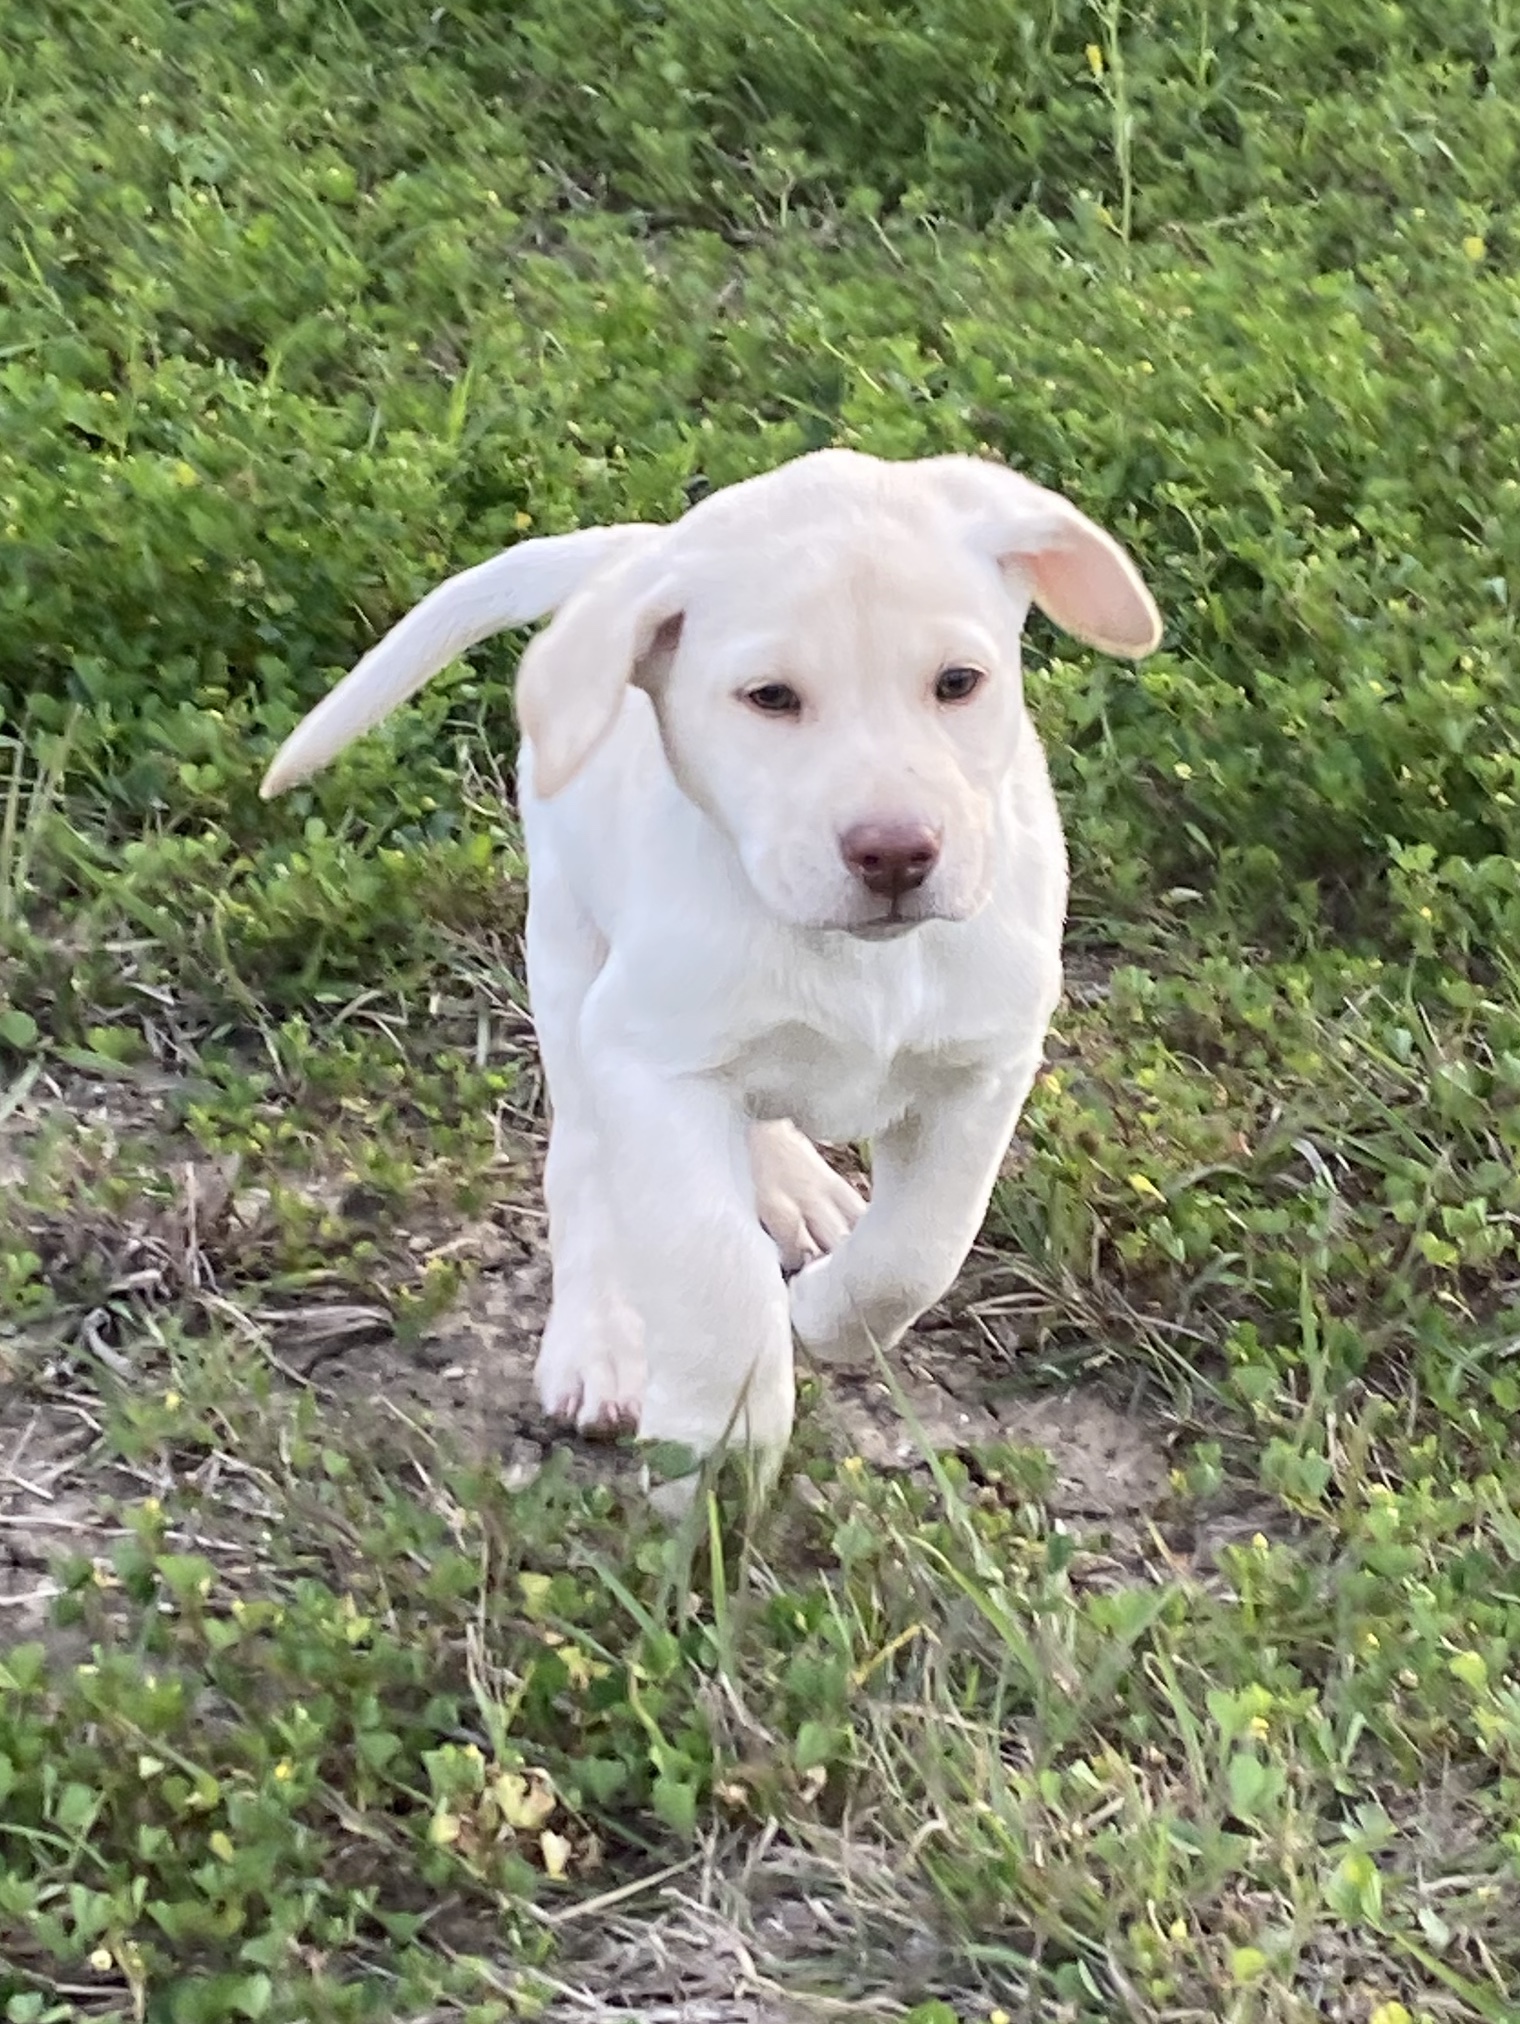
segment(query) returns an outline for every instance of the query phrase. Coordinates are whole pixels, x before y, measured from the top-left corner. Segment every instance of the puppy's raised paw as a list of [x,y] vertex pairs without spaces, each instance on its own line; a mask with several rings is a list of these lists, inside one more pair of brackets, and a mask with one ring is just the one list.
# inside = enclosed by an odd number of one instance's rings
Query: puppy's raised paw
[[750,1151],[759,1220],[777,1248],[783,1273],[789,1276],[840,1246],[863,1214],[866,1205],[859,1192],[829,1166],[808,1138],[787,1120],[752,1125],[750,1133]]

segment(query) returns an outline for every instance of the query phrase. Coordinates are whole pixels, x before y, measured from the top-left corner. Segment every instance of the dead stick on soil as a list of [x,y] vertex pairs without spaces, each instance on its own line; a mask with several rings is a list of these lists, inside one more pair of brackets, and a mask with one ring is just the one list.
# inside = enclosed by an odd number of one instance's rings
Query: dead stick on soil
[[600,1913],[631,1898],[657,1888],[692,1868],[700,1858],[694,1855],[643,1878],[638,1878],[592,1898],[577,1903],[557,1912],[540,1914],[544,1923],[554,1928]]

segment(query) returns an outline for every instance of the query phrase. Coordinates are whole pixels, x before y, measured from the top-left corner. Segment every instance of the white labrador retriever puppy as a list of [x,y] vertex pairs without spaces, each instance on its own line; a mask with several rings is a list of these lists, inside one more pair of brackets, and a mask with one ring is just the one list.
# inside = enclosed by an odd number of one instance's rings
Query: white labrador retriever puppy
[[[438,588],[392,630],[289,737],[262,783],[267,798],[309,776],[469,646],[498,630],[554,613],[519,671],[520,803],[531,868],[527,940],[529,987],[553,1111],[546,1174],[554,1295],[536,1372],[544,1408],[590,1433],[627,1429],[704,1454],[734,1436],[774,1469],[794,1420],[793,1336],[818,1359],[855,1360],[892,1345],[950,1287],[972,1244],[1039,1060],[1059,989],[1067,878],[1063,834],[1021,685],[1020,630],[1031,602],[1080,640],[1138,658],[1159,642],[1158,610],[1124,550],[1065,500],[998,465],[958,456],[901,464],[829,449],[714,494],[671,526],[629,525],[524,542]],[[821,1159],[812,1139],[872,1142],[870,1207]]]

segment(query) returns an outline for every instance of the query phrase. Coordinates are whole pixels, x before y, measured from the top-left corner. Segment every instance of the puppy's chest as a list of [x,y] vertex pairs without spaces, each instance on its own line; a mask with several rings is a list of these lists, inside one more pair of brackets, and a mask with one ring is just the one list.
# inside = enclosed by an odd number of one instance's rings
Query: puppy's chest
[[789,1118],[815,1139],[842,1141],[871,1138],[910,1110],[933,1102],[936,1090],[951,1085],[974,1064],[967,1050],[951,1044],[929,1046],[888,1030],[869,1032],[833,1029],[798,1020],[757,1035],[732,1067],[749,1112],[762,1120]]
[[836,959],[812,974],[804,965],[750,972],[749,988],[728,999],[730,1043],[719,1071],[750,1114],[762,1120],[789,1118],[813,1138],[836,1141],[870,1139],[909,1113],[932,1111],[966,1082],[1037,1050],[1059,987],[1059,951],[1045,936],[1007,932],[986,920],[977,926],[925,934],[888,952],[888,961],[861,960],[855,975],[841,974]]

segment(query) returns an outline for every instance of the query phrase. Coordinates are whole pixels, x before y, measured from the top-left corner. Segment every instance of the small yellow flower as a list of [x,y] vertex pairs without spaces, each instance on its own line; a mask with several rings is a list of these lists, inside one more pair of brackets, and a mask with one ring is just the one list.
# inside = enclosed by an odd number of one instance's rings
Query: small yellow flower
[[1128,1177],[1128,1183],[1132,1190],[1144,1199],[1160,1201],[1164,1199],[1160,1189],[1143,1173],[1135,1172]]
[[523,1595],[525,1612],[531,1618],[540,1615],[546,1607],[552,1578],[539,1572],[524,1571],[518,1577],[519,1587]]
[[95,1972],[103,1974],[109,1972],[114,1965],[114,1959],[109,1949],[103,1946],[94,1950],[89,1957],[89,1965]]
[[576,1646],[567,1646],[559,1653],[572,1686],[583,1692],[596,1679],[604,1675],[606,1668],[597,1664],[586,1653]]
[[1173,770],[1176,777],[1184,781],[1190,780],[1193,776],[1193,769],[1189,763],[1182,761],[1174,762]]
[[1270,1735],[1270,1725],[1265,1717],[1259,1715],[1251,1718],[1248,1727],[1249,1735],[1258,1740],[1264,1740]]
[[1406,2006],[1397,2001],[1390,2001],[1378,2005],[1371,2013],[1368,2024],[1411,2024],[1410,2014]]
[[1468,259],[1475,263],[1482,261],[1487,253],[1486,240],[1480,235],[1474,234],[1466,237],[1462,243],[1462,249]]
[[514,526],[517,531],[523,532],[532,526],[532,515],[525,511],[519,511],[514,518]]
[[288,1782],[292,1779],[294,1774],[293,1767],[289,1760],[281,1760],[274,1767],[273,1776],[277,1782]]
[[183,460],[178,460],[173,467],[173,474],[175,481],[179,486],[188,488],[199,484],[199,475],[189,463]]
[[842,1459],[840,1466],[841,1473],[851,1477],[858,1477],[864,1470],[864,1459],[858,1455],[849,1455]]
[[500,1773],[493,1782],[492,1795],[506,1825],[518,1831],[536,1831],[543,1828],[555,1810],[557,1799],[552,1783],[546,1774],[535,1768],[525,1774],[509,1771]]
[[172,1388],[165,1392],[163,1402],[166,1409],[170,1411],[176,1411],[182,1402],[182,1396],[178,1390]]
[[1090,71],[1095,78],[1102,77],[1104,70],[1104,60],[1102,51],[1097,43],[1088,43],[1085,52]]

